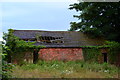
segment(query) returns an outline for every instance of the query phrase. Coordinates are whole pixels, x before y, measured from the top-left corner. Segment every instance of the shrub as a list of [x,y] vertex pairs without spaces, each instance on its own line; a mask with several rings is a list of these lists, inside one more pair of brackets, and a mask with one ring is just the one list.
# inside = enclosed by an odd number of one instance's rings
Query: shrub
[[15,66],[13,64],[9,63],[5,62],[7,61],[2,61],[2,78],[11,78],[12,77],[11,72],[12,74],[12,68]]

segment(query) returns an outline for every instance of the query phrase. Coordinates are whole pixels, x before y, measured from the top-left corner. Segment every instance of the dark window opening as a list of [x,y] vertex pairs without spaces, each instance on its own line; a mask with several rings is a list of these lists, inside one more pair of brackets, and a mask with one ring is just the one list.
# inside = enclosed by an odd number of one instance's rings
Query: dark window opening
[[103,54],[104,62],[108,63],[107,62],[107,53],[101,53]]
[[62,43],[63,43],[63,41],[59,42]]
[[38,59],[38,51],[36,50],[34,50],[33,55],[33,63],[37,63]]
[[11,54],[9,52],[8,55],[6,55],[7,62],[10,63],[11,63],[12,59]]

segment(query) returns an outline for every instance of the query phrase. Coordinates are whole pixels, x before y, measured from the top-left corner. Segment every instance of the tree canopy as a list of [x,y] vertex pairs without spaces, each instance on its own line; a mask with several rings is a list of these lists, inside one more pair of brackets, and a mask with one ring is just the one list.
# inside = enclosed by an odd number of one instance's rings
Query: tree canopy
[[111,40],[115,41],[120,42],[120,26],[119,22],[120,18],[118,10],[120,9],[119,2],[113,2],[115,3],[109,2],[103,2],[105,3],[97,2],[79,2],[81,3],[77,3],[71,4],[69,9],[75,9],[78,13],[79,11],[79,15],[74,15],[75,18],[78,18],[79,22],[70,22],[71,26],[69,30],[72,31],[79,30],[85,33],[90,34],[96,37],[98,36],[102,36],[109,40]]

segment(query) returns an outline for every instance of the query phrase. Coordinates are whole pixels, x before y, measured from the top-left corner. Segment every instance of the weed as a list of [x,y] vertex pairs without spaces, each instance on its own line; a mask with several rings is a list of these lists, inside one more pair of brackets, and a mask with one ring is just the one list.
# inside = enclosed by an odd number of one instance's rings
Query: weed
[[[21,77],[21,76],[22,75],[22,77],[27,77],[26,76],[33,78],[33,77],[36,78],[36,77],[39,78],[43,77],[48,78],[48,77],[53,78],[79,78],[77,77],[82,78],[80,77],[85,78],[90,78],[88,77],[95,78],[93,77],[97,78],[96,77],[104,78],[108,77],[106,78],[112,78],[113,76],[113,79],[115,74],[116,76],[117,72],[117,67],[109,64],[107,63],[100,64],[96,63],[90,63],[82,61],[76,61],[78,62],[74,61],[63,62],[61,61],[39,61],[38,63],[34,64],[26,64],[21,66],[17,65],[16,67],[18,67],[14,69],[13,74],[17,76],[17,77]],[[15,74],[19,72],[18,71],[21,72],[19,73],[20,74]],[[31,73],[29,72],[34,73],[32,74],[30,74]],[[25,73],[24,74],[23,76],[23,73]],[[26,75],[29,74],[31,75]],[[43,74],[44,73],[46,74]]]

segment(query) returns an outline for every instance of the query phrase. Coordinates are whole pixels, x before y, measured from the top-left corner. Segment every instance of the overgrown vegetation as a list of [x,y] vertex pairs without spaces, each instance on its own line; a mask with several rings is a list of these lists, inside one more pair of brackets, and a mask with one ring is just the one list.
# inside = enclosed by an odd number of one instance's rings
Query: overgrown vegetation
[[99,62],[99,60],[98,60],[101,55],[102,55],[99,49],[91,48],[84,48],[83,51],[84,60],[86,61],[93,62]]
[[116,64],[117,62],[118,66],[119,66],[118,62],[119,64],[120,62],[118,61],[119,57],[120,52],[119,54],[120,47],[120,43],[113,41],[106,41],[106,44],[105,44],[101,46],[80,46],[83,47],[83,53],[85,60],[85,61],[94,62],[98,62],[99,61],[99,57],[102,56],[100,49],[102,49],[106,48],[107,52],[108,50],[109,63],[110,63]]
[[14,65],[10,63],[9,64],[6,60],[5,62],[5,56],[6,54],[2,52],[2,48],[3,46],[1,41],[0,48],[0,74],[2,75],[1,78],[8,78],[13,77],[11,75],[12,69]]
[[12,72],[13,77],[20,78],[115,78],[119,77],[117,76],[118,70],[116,66],[111,65],[107,63],[100,64],[96,63],[89,63],[81,61],[70,61],[66,62],[58,61],[40,61],[36,64],[27,64],[20,66],[17,65],[13,70],[13,74]]
[[[109,59],[111,63],[116,63],[117,61],[118,66],[120,66],[119,57],[120,57],[120,43],[112,41],[113,42],[109,42],[109,47],[110,45],[109,52]],[[118,63],[119,63],[119,64],[118,64]]]
[[39,50],[39,49],[45,47],[43,46],[37,45],[39,46],[34,45],[35,42],[31,42],[29,41],[27,42],[18,38],[19,37],[14,36],[13,32],[15,31],[11,29],[7,30],[10,31],[8,33],[4,33],[3,36],[3,38],[5,41],[3,49],[3,53],[7,54],[6,59],[8,59],[8,62],[11,62],[11,55],[17,54],[19,52],[33,51],[34,49]]
[[[108,42],[108,44],[107,45],[99,46],[81,46],[88,49],[83,49],[84,57],[86,62],[74,61],[64,62],[66,63],[59,61],[40,61],[36,64],[29,64],[27,63],[21,66],[19,65],[13,66],[15,65],[11,64],[11,57],[14,55],[18,54],[18,52],[21,53],[28,51],[33,51],[34,49],[38,50],[41,48],[43,48],[43,46],[35,46],[34,43],[36,42],[28,42],[21,40],[17,37],[13,35],[14,30],[11,29],[10,28],[8,33],[4,33],[3,39],[6,41],[2,44],[2,49],[0,46],[0,55],[4,56],[3,57],[2,64],[2,77],[5,78],[15,77],[20,78],[37,78],[44,77],[57,78],[55,77],[64,78],[68,77],[85,78],[116,78],[118,73],[117,67],[109,64],[107,63],[99,64],[97,63],[98,59],[98,56],[101,55],[99,49],[99,48],[103,48],[108,47],[109,49],[109,60],[114,63],[114,62],[118,61],[119,58],[117,58],[118,54],[120,54],[119,52],[120,48],[120,38],[120,30],[119,25],[120,27],[119,21],[120,17],[119,16],[118,11],[120,8],[120,7],[119,3],[88,3],[82,2],[84,3],[76,3],[69,6],[71,6],[70,9],[75,9],[75,10],[80,12],[80,15],[73,15],[81,21],[77,22],[71,22],[71,26],[70,31],[79,30],[85,33],[90,34],[91,34],[96,37],[101,36],[109,40],[118,41],[116,42]],[[3,47],[3,53],[1,52],[2,50]],[[23,54],[19,54],[19,56],[21,55]],[[90,62],[92,63],[88,63],[88,61]],[[13,73],[10,72],[14,71],[13,72]],[[14,67],[15,69],[12,68]],[[1,63],[0,65],[1,67]]]
[[[99,48],[103,48],[104,47],[108,48],[109,46],[109,50],[114,51],[110,54],[116,58],[114,55],[115,54],[117,54],[119,49],[120,49],[119,46],[120,46],[119,43],[113,42],[106,42],[108,43],[102,46],[82,46],[84,51],[83,50],[85,61],[87,62],[75,61],[70,61],[63,63],[65,62],[59,61],[40,61],[36,64],[22,63],[24,65],[19,65],[13,66],[15,65],[6,62],[6,61],[10,62],[8,61],[12,58],[8,57],[17,54],[17,52],[21,52],[22,53],[26,51],[33,51],[34,49],[38,49],[43,48],[42,46],[38,46],[32,45],[36,42],[26,42],[16,37],[12,34],[13,30],[11,29],[10,29],[8,34],[6,33],[4,33],[4,37],[3,37],[6,42],[2,44],[3,48],[3,52],[4,56],[3,61],[3,65],[2,70],[3,68],[2,74],[3,78],[10,78],[10,77],[25,78],[23,77],[31,78],[29,77],[34,78],[46,77],[57,78],[55,77],[64,78],[69,77],[84,78],[88,78],[92,77],[99,78],[108,78],[117,77],[117,67],[114,66],[107,63],[99,64],[97,63],[98,59],[98,57],[100,54]],[[112,57],[111,61],[113,59]],[[23,74],[24,73],[26,74]],[[34,74],[31,74],[32,73]]]
[[12,70],[14,67],[14,65],[10,63],[7,63],[7,62],[3,60],[2,63],[2,78],[11,78],[12,76]]
[[11,65],[12,57],[13,56],[19,53],[27,51],[33,51],[34,49],[39,50],[41,48],[43,48],[43,46],[37,46],[33,44],[36,42],[32,42],[28,41],[28,42],[21,40],[17,37],[13,35],[14,30],[10,29],[9,28],[8,33],[3,33],[3,36],[4,42],[2,42],[2,51],[3,49],[2,54],[3,55],[2,62],[3,60],[2,65],[2,76],[3,78],[7,78],[11,77],[11,70],[14,65],[12,63]]
[[[97,46],[83,46],[83,48],[88,48],[83,50],[85,54],[84,54],[86,58],[90,59],[90,57],[90,56],[95,55],[95,58],[97,54],[98,56],[99,50],[96,51],[95,49],[106,48],[108,48],[108,55],[110,63],[120,63],[118,60],[120,58],[118,58],[120,55],[120,51],[119,53],[120,47],[120,30],[119,25],[120,25],[118,20],[120,19],[118,11],[120,8],[120,6],[118,2],[113,3],[109,3],[105,2],[106,3],[92,2],[80,2],[78,3],[71,4],[69,9],[72,10],[74,9],[75,10],[80,14],[72,16],[78,19],[78,21],[77,22],[73,22],[69,23],[71,24],[69,31],[74,31],[78,30],[90,36],[95,38],[97,37],[102,38],[102,37],[107,40],[107,45]],[[93,57],[91,57],[91,58],[93,61]],[[87,1],[85,0],[84,0],[82,1]],[[88,49],[89,48],[91,49]],[[119,65],[120,67],[120,64]]]
[[[113,78],[111,77],[116,77],[117,73],[117,67],[111,65],[107,63],[101,64],[99,64],[97,63],[98,58],[97,58],[100,53],[99,48],[108,47],[109,47],[109,50],[112,57],[111,57],[112,59],[110,60],[114,61],[115,60],[118,53],[118,51],[120,48],[120,44],[116,42],[108,42],[108,44],[101,46],[83,46],[81,46],[85,48],[87,47],[87,49],[84,49],[84,56],[87,56],[85,57],[84,57],[86,62],[77,61],[73,61],[65,62],[65,63],[61,61],[39,61],[37,64],[21,63],[25,65],[18,65],[14,66],[13,64],[10,64],[11,60],[11,56],[14,55],[18,54],[18,52],[21,53],[23,53],[27,51],[33,51],[34,49],[39,50],[41,48],[43,48],[43,46],[35,46],[34,43],[36,42],[28,42],[21,40],[17,37],[13,35],[13,31],[15,30],[9,29],[9,33],[4,33],[3,39],[6,41],[2,44],[3,48],[3,52],[2,54],[4,58],[3,59],[3,65],[2,70],[3,68],[2,74],[3,78],[18,77],[23,78],[25,77],[30,78],[51,77],[53,78],[56,77],[62,78],[67,77],[73,77],[86,78],[90,78],[91,76],[96,78],[102,77],[106,78],[107,77]],[[86,55],[86,53],[89,53],[89,55]],[[89,60],[92,63],[88,63]],[[89,49],[89,48],[93,48],[94,49]],[[19,54],[19,56],[21,55],[23,54]],[[32,72],[33,74],[29,73]],[[15,69],[12,68],[14,67]],[[96,62],[94,62],[95,60]],[[88,76],[89,74],[90,76]],[[23,74],[24,73],[26,74]],[[82,74],[83,73],[85,74]]]

